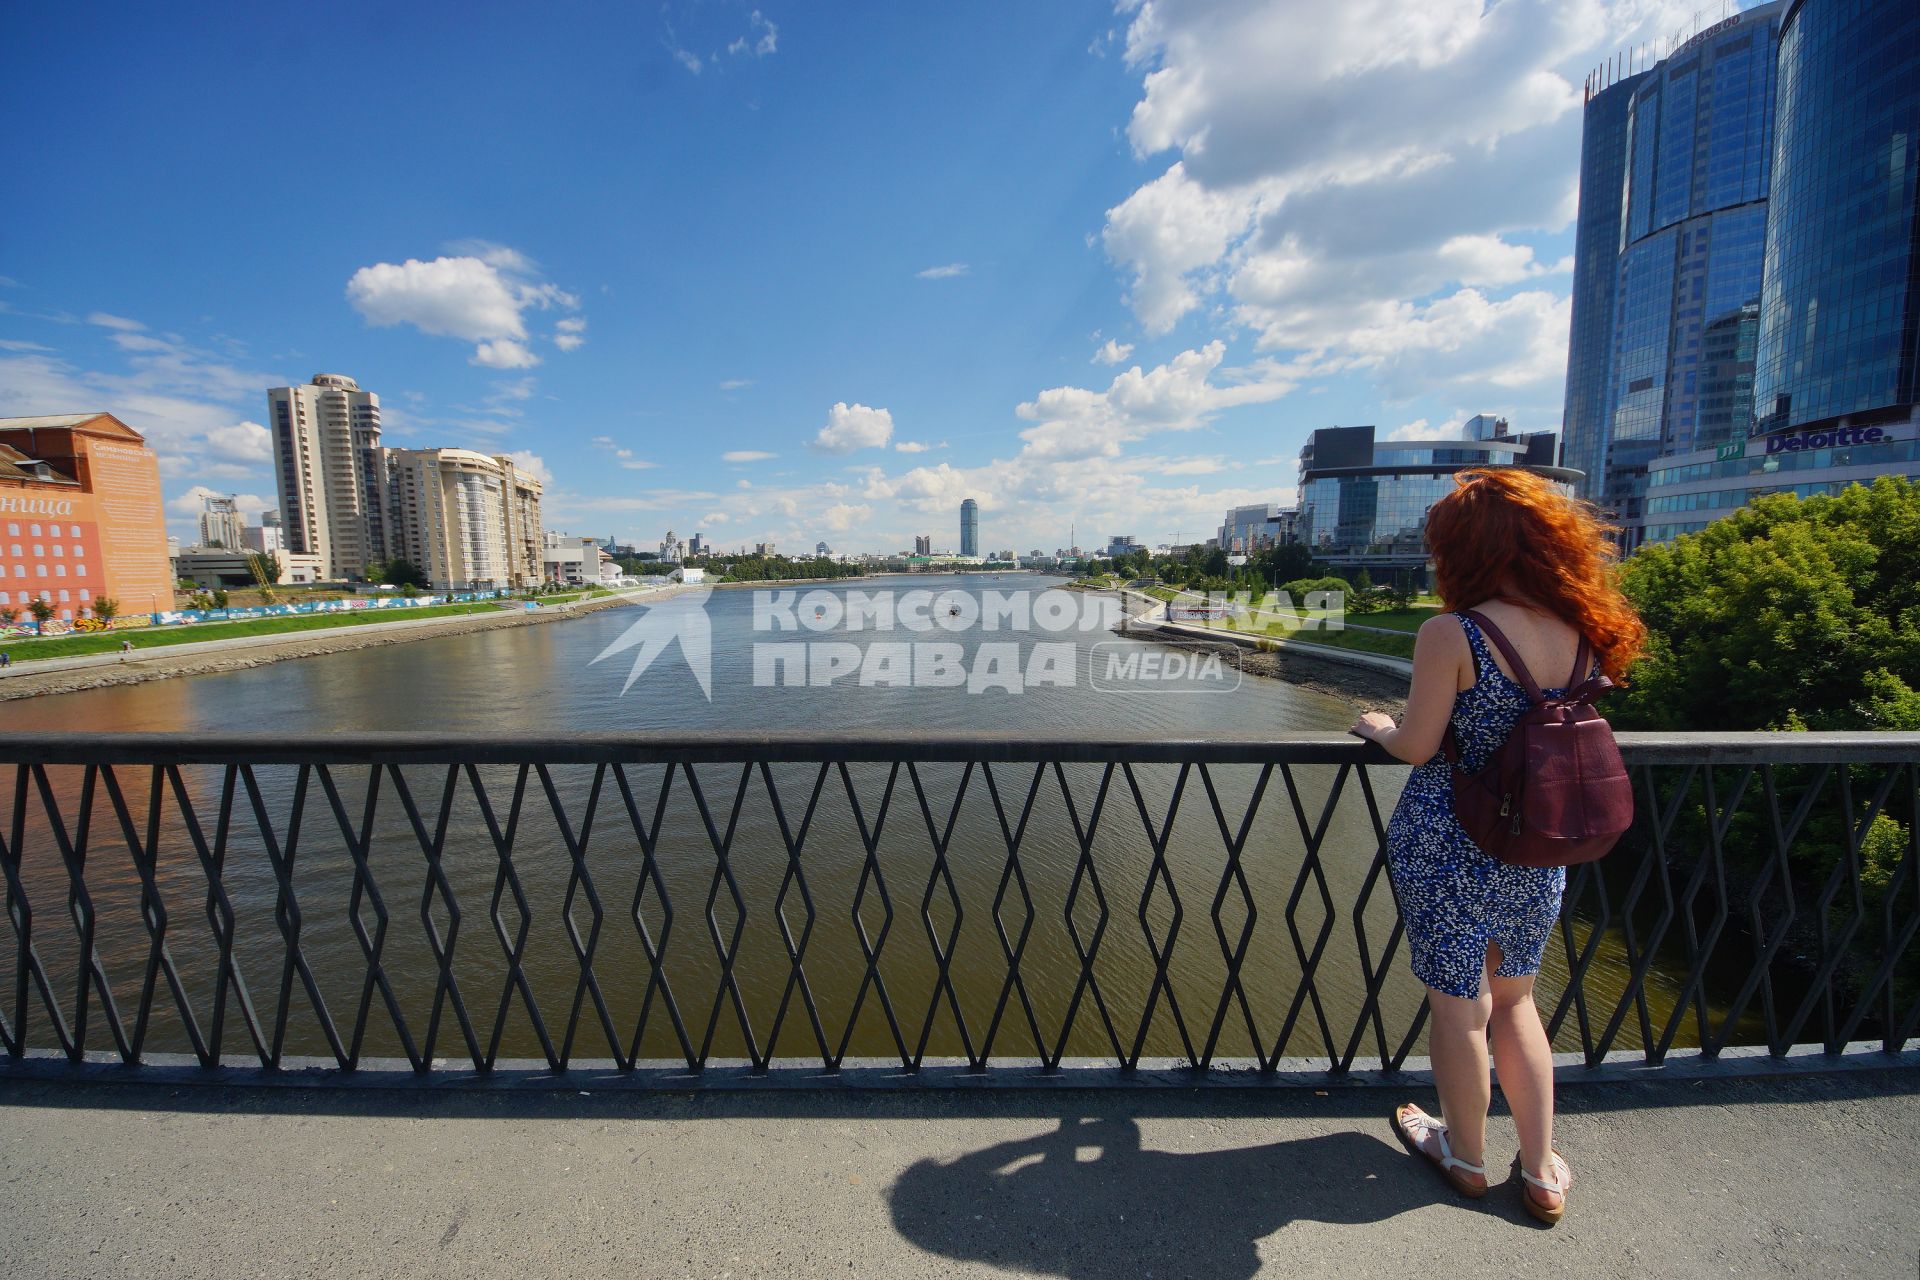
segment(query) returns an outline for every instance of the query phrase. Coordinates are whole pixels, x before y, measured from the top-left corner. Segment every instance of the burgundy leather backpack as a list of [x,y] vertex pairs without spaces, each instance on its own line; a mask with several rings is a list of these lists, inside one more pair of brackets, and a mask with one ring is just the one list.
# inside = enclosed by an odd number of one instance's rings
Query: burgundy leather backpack
[[1555,698],[1546,697],[1512,645],[1496,625],[1475,611],[1465,613],[1502,652],[1532,703],[1504,743],[1478,773],[1464,770],[1459,742],[1449,726],[1444,749],[1451,768],[1456,818],[1463,829],[1484,852],[1504,863],[1535,867],[1567,866],[1598,859],[1610,851],[1632,822],[1634,807],[1632,785],[1610,726],[1592,703],[1614,685],[1606,676],[1591,672],[1591,646],[1583,635],[1565,692]]

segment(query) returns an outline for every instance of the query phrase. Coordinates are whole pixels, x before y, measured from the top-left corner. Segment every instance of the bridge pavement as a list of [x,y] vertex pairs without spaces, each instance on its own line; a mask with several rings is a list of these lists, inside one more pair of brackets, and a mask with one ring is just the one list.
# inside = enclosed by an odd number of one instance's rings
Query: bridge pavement
[[[1914,1276],[1920,1268],[1920,1072],[1905,1070],[1777,1079],[1591,1084],[1563,1088],[1560,1143],[1579,1174],[1567,1222],[1548,1232],[1523,1215],[1512,1183],[1476,1203],[1455,1199],[1394,1143],[1383,1117],[1394,1096],[1377,1090],[1153,1091],[947,1093],[461,1094],[0,1081],[0,1276],[467,1277],[1050,1276],[1089,1280],[1184,1276],[1725,1275]],[[1511,1124],[1496,1116],[1492,1152],[1512,1150]]]

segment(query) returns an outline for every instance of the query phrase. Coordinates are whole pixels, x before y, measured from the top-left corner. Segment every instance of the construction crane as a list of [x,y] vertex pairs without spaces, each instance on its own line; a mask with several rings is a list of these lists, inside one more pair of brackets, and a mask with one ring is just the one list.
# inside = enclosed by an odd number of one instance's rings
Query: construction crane
[[275,600],[274,583],[270,581],[265,569],[265,555],[261,553],[249,553],[246,558],[249,568],[262,596],[263,603],[272,604]]

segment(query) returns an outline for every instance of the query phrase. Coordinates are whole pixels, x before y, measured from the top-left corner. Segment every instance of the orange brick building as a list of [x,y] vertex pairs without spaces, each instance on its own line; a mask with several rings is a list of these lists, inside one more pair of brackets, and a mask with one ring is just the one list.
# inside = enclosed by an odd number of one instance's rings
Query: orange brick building
[[140,434],[108,413],[92,413],[0,419],[0,606],[24,609],[33,598],[44,598],[55,606],[55,618],[70,620],[85,616],[95,599],[114,598],[125,615],[172,608],[173,588],[157,459]]

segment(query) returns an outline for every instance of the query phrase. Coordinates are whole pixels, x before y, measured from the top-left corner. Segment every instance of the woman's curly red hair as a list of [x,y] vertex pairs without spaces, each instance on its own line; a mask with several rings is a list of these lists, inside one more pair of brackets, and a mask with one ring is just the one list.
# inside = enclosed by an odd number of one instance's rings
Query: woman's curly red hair
[[1458,487],[1428,510],[1425,537],[1435,565],[1437,591],[1448,610],[1463,610],[1501,596],[1519,597],[1561,618],[1590,640],[1604,674],[1619,682],[1645,645],[1646,627],[1616,584],[1614,528],[1601,522],[1589,506],[1568,496],[1543,476],[1517,467],[1465,470],[1457,474]]

